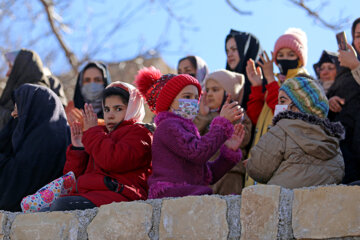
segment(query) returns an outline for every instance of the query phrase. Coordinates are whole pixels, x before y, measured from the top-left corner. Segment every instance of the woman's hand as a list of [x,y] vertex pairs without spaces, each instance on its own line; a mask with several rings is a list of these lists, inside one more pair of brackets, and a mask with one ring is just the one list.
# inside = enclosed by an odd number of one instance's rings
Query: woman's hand
[[341,111],[342,109],[342,105],[346,104],[345,103],[345,99],[343,99],[337,96],[334,96],[329,99],[329,107],[332,112],[336,112],[336,113]]
[[222,108],[220,112],[220,116],[225,118],[232,122],[232,123],[242,118],[244,113],[243,114],[243,109],[239,106],[237,101],[235,101],[231,103],[230,102],[231,97],[229,93],[226,100],[226,101]]
[[82,143],[82,139],[83,133],[81,123],[75,121],[70,125],[71,135],[71,141],[73,146],[76,147],[84,147]]
[[90,104],[85,103],[84,108],[84,110],[82,110],[82,114],[84,119],[84,131],[85,131],[92,127],[97,126],[97,115],[94,111],[92,105]]
[[340,63],[340,66],[346,67],[352,70],[353,70],[359,66],[360,64],[359,60],[357,59],[357,55],[355,49],[349,44],[347,44],[348,49],[349,49],[348,51],[340,50],[338,51],[339,53],[338,59]]
[[[273,65],[274,59],[274,55],[273,57],[272,55],[271,61],[269,58],[265,50],[264,53],[265,57],[264,58],[261,54],[260,57],[262,61],[263,62],[259,61],[257,62],[261,67],[268,84],[269,84],[274,81],[275,81]],[[273,52],[272,54],[273,55]]]
[[234,151],[237,151],[241,145],[243,141],[245,133],[244,127],[243,125],[239,123],[234,126],[234,132],[231,138],[229,139],[224,143],[226,147]]
[[207,92],[205,91],[202,95],[200,99],[199,112],[200,115],[205,116],[209,114],[210,110],[210,109],[207,104],[206,98]]
[[262,84],[262,72],[260,67],[255,68],[255,62],[251,59],[250,58],[247,62],[246,71],[249,81],[251,82],[252,86],[261,86]]

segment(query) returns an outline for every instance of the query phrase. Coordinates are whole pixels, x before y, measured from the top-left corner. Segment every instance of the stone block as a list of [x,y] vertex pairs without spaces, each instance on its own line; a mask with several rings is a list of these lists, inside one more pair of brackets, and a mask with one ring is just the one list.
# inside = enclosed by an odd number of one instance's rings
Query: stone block
[[101,206],[96,216],[87,228],[88,236],[89,240],[96,239],[150,239],[148,235],[152,225],[152,206],[149,204],[137,202],[124,202],[120,203],[114,203]]
[[4,234],[4,227],[6,226],[4,226],[6,218],[6,215],[4,213],[0,213],[0,240],[2,240],[4,236],[5,232]]
[[253,240],[258,239],[276,239],[277,237],[279,218],[279,212],[278,214],[279,207],[280,193],[281,187],[272,185],[255,185],[243,189],[242,193],[241,208],[240,212],[241,230],[241,239],[249,239]]
[[71,213],[59,212],[43,213],[21,214],[16,216],[11,228],[10,238],[13,239],[29,240],[52,239],[52,240],[59,239],[77,239],[78,232],[79,228],[79,223],[75,215]]
[[229,231],[228,224],[226,218],[227,208],[226,201],[220,198],[212,196],[190,196],[183,198],[164,200],[162,204],[161,215],[159,230],[159,239],[217,239],[226,239]]
[[305,189],[294,189],[294,196],[292,214],[292,225],[295,238],[300,239],[320,239],[341,237],[354,236],[360,236],[360,186],[326,186],[322,187]]

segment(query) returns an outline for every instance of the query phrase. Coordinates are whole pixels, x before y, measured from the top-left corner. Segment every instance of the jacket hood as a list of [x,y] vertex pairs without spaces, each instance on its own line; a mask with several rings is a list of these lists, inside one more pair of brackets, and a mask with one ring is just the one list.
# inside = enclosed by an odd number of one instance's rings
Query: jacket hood
[[313,115],[289,111],[285,111],[278,114],[273,120],[273,124],[279,127],[289,135],[299,146],[304,152],[321,160],[327,160],[332,158],[338,154],[339,148],[339,140],[343,139],[345,135],[344,127],[338,122],[333,123],[327,119],[323,119]]
[[111,82],[111,78],[109,73],[108,68],[104,63],[96,61],[92,61],[94,62],[90,62],[83,67],[83,69],[79,72],[75,88],[74,97],[74,104],[76,108],[83,109],[85,102],[83,97],[81,93],[82,81],[83,75],[85,71],[86,70],[91,67],[95,67],[99,69],[101,71],[104,81],[104,88],[110,84]]

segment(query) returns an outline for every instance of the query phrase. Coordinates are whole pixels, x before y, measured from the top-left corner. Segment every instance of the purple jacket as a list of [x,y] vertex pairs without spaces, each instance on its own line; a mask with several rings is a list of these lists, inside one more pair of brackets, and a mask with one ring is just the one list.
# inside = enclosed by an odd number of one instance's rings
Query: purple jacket
[[[227,148],[223,143],[230,138],[234,130],[231,122],[222,117],[218,117],[214,118],[210,126],[209,132],[203,136],[200,135],[195,125],[192,121],[176,115],[170,112],[161,112],[156,116],[155,121],[157,127],[154,133],[152,149],[152,163],[153,171],[148,181],[149,187],[149,198],[178,197],[194,195],[212,194],[212,189],[207,185],[214,184],[237,163],[241,160],[242,155],[240,150],[234,151]],[[217,151],[220,147],[220,155],[214,162],[207,162]]]

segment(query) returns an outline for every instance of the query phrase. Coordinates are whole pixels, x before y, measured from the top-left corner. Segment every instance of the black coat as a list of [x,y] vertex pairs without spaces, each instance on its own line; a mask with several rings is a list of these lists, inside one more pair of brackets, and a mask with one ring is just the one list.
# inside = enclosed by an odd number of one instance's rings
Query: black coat
[[344,156],[345,166],[345,176],[343,182],[346,183],[352,182],[360,179],[360,87],[353,77],[349,68],[341,68],[336,77],[334,84],[329,88],[327,96],[329,99],[334,96],[337,96],[345,99],[345,103],[342,107],[341,112],[335,113],[330,111],[328,117],[332,121],[340,121],[345,128],[345,139],[339,143]]
[[70,133],[63,106],[59,99],[54,92],[47,88],[42,86],[30,84],[25,84],[14,91],[13,98],[16,103],[18,111],[18,118],[10,120],[0,133],[0,210],[15,211],[21,211],[20,204],[23,197],[34,193],[43,186],[62,175],[65,159],[66,149],[70,142]]

